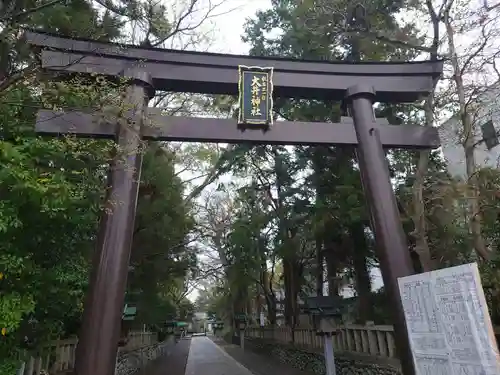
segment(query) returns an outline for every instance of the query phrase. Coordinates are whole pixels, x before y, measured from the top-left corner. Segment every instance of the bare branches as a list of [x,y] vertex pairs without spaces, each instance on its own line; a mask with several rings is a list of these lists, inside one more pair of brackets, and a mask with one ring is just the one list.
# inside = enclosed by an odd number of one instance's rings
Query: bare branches
[[[485,82],[479,82],[479,74],[492,65],[491,71],[495,69],[495,57],[490,58],[491,50],[495,55],[499,49],[495,45],[496,41],[500,35],[498,28],[499,17],[483,10],[477,10],[449,0],[442,13],[442,21],[445,27],[449,55],[451,66],[451,81],[453,85],[461,128],[461,143],[465,160],[467,187],[465,194],[468,205],[467,220],[474,249],[479,256],[484,259],[489,259],[490,253],[482,231],[482,214],[479,202],[479,190],[477,176],[477,163],[475,157],[475,152],[477,143],[475,137],[475,110],[482,106],[476,101],[481,97],[477,93],[484,91]],[[475,36],[468,45],[460,45],[459,40],[465,36]],[[454,17],[452,13],[460,15],[461,19]]]
[[184,26],[184,22],[188,16],[192,14],[195,6],[198,0],[191,0],[185,12],[181,13],[172,29],[167,35],[160,39],[155,43],[151,44],[154,47],[161,45],[168,39],[175,35],[175,34],[193,30],[200,26],[207,18],[204,18],[195,25],[191,26]]
[[[207,33],[207,29],[203,30],[204,26],[208,24],[213,18],[228,12],[216,12],[227,0],[219,0],[217,3],[212,0],[169,0],[168,6],[159,0],[147,0],[128,14],[123,14],[120,9],[115,9],[115,13],[123,15],[130,19],[130,23],[133,30],[131,36],[134,42],[146,47],[157,47],[185,49],[188,46],[200,48],[199,43],[208,41]],[[105,8],[110,9],[109,4]]]
[[500,2],[496,4],[490,6],[489,4],[488,6],[488,0],[483,0],[483,9],[488,12],[497,9],[499,6],[500,8]]
[[125,17],[130,15],[130,11],[125,7],[120,7],[116,5],[111,1],[113,0],[93,0],[97,3],[103,7],[103,8],[116,14]]
[[368,38],[388,44],[396,47],[413,50],[424,52],[429,52],[429,53],[433,51],[433,47],[429,47],[410,41],[408,37],[404,37],[408,40],[403,40],[399,34],[400,38],[397,37],[386,32],[375,30],[370,30],[363,32],[358,31],[356,32],[344,32],[345,36],[349,36],[354,33],[359,37],[364,38]]
[[184,281],[182,290],[176,290],[176,293],[172,291],[173,302],[178,305],[182,300],[188,296],[201,286],[203,286],[208,279],[219,274],[222,269],[226,266],[224,265],[217,265],[219,266],[212,267],[207,270],[200,270],[199,274],[193,278],[187,277]]

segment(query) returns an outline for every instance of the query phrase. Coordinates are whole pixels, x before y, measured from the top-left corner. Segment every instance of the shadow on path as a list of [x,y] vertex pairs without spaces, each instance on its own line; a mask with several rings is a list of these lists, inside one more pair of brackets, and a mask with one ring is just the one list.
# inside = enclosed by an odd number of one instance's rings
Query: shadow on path
[[239,363],[249,370],[255,375],[312,375],[311,373],[300,370],[280,362],[277,360],[263,355],[257,354],[249,350],[243,351],[239,346],[228,343],[221,338],[215,337],[210,338],[223,350]]
[[184,375],[189,354],[191,342],[191,338],[184,338],[179,341],[171,350],[168,356],[161,357],[152,362],[141,371],[138,373],[141,375]]

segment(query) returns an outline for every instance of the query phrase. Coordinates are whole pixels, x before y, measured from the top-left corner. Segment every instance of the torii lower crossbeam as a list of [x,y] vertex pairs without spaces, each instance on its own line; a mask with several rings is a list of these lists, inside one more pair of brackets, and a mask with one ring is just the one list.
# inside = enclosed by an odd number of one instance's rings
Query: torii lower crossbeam
[[[245,131],[239,130],[235,119],[180,117],[165,116],[158,108],[148,108],[145,123],[142,129],[142,138],[147,140],[168,141],[269,144],[294,145],[332,145],[357,146],[358,142],[352,119],[344,116],[339,123],[278,121],[268,131],[254,130],[249,129]],[[37,115],[36,128],[37,133],[55,136],[62,134],[73,134],[79,137],[106,138],[115,138],[117,119],[104,117],[98,113],[87,113],[74,111],[64,112],[57,112],[49,110],[40,110]],[[424,148],[439,148],[439,137],[436,129],[431,127],[395,125],[388,125],[386,119],[378,119],[375,125],[379,131],[382,145],[386,148],[408,148],[413,149]]]

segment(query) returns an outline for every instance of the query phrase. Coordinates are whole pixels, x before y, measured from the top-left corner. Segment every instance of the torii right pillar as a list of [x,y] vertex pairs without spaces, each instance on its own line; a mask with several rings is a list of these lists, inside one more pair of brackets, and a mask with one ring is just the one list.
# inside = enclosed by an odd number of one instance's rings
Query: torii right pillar
[[378,127],[376,123],[373,108],[373,102],[375,98],[375,91],[372,86],[356,85],[348,89],[346,97],[351,110],[358,143],[357,153],[363,185],[370,213],[382,275],[386,292],[394,309],[393,317],[396,348],[401,363],[403,375],[415,375],[415,371],[405,319],[403,307],[398,286],[398,278],[414,274],[414,272],[406,237],[403,230],[396,199],[392,186],[389,171],[389,167],[382,144],[380,140]]

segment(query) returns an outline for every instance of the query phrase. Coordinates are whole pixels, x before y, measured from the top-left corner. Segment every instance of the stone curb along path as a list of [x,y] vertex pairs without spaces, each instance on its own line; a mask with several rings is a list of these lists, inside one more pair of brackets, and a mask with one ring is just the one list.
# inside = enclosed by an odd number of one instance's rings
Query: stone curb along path
[[170,337],[166,341],[128,352],[118,354],[115,370],[115,375],[131,375],[136,373],[156,359],[164,356],[168,356],[171,351],[175,346],[175,341],[174,337]]

